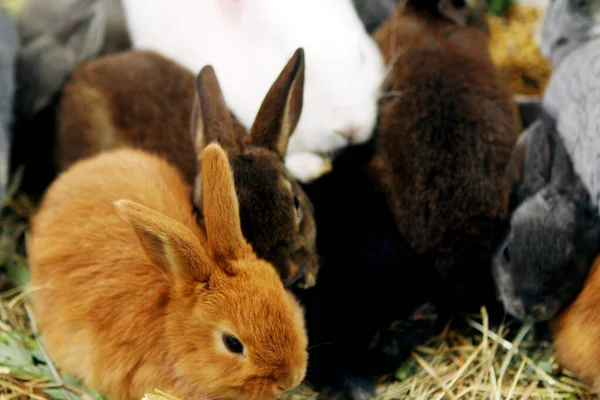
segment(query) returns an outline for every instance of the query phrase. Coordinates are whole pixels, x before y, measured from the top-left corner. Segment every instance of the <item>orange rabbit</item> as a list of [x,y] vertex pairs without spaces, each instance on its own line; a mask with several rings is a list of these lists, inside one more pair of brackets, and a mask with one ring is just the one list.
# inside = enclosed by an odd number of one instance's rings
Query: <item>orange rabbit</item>
[[[185,399],[229,398],[265,400],[278,398],[285,391],[298,385],[305,375],[307,360],[307,342],[302,308],[285,288],[273,266],[257,257],[242,235],[237,198],[229,162],[223,149],[214,142],[205,148],[202,163],[202,180],[206,235],[198,228],[189,199],[192,192],[176,168],[158,156],[135,149],[123,149],[106,152],[77,163],[60,175],[47,191],[39,210],[34,216],[28,251],[32,274],[32,302],[42,336],[50,356],[64,373],[71,375],[113,399],[138,399],[157,388]],[[206,67],[200,78],[214,79],[212,68]]]
[[558,361],[565,367],[571,371],[580,379],[593,386],[595,390],[600,390],[600,255],[595,260],[590,270],[589,275],[583,289],[574,302],[552,321],[552,329]]

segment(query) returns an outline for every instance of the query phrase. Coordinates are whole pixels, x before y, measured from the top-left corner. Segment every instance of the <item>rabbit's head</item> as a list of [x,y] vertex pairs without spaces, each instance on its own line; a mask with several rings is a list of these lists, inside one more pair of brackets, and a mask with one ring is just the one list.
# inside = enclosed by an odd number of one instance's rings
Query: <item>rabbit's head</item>
[[219,145],[212,143],[205,148],[202,159],[202,179],[206,233],[205,243],[181,224],[140,204],[127,200],[121,200],[115,203],[120,212],[129,220],[147,256],[155,265],[163,270],[172,285],[165,317],[165,335],[168,357],[173,364],[177,392],[183,393],[206,393],[208,398],[277,399],[283,392],[299,385],[305,374],[307,359],[307,340],[302,309],[294,298],[284,287],[274,268],[267,262],[258,258],[244,238],[241,228],[237,198],[231,168],[225,153]]
[[581,184],[574,172],[567,152],[551,121],[537,120],[523,132],[516,145],[511,162],[511,178],[520,203],[511,217],[509,233],[494,256],[492,269],[499,295],[508,313],[519,319],[541,321],[550,319],[573,300],[582,288],[593,258],[600,250],[600,219],[587,191]]
[[549,59],[555,69],[564,58],[568,54],[582,43],[596,36],[600,33],[600,1],[596,0],[551,0],[546,11],[542,31],[541,49],[544,56]]
[[[302,49],[298,49],[273,84],[266,96],[248,135],[241,129],[236,129],[220,88],[219,83],[212,67],[204,68],[197,78],[197,89],[192,114],[192,138],[199,161],[203,158],[204,147],[215,140],[227,151],[233,169],[242,218],[243,231],[259,257],[264,258],[275,266],[286,286],[298,281],[300,286],[309,287],[314,285],[319,266],[316,248],[316,226],[314,221],[312,204],[298,183],[285,167],[284,162],[288,141],[299,119],[303,103],[304,54]],[[199,173],[194,188],[193,201],[201,226],[204,220],[201,169],[200,162],[198,166]]]

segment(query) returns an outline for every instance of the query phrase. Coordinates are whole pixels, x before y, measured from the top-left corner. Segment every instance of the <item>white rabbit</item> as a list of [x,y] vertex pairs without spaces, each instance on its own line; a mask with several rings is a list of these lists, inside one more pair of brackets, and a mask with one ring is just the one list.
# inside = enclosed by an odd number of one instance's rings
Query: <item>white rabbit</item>
[[301,182],[309,182],[326,171],[332,154],[351,143],[363,143],[372,136],[376,120],[379,88],[384,78],[385,70],[380,50],[365,30],[351,0],[252,0],[141,0],[122,0],[134,48],[157,51],[197,73],[204,65],[211,64],[220,74],[224,96],[230,108],[243,125],[249,126],[254,119],[262,100],[270,87],[273,79],[298,47],[304,47],[306,56],[305,90],[302,115],[288,147],[286,166]]

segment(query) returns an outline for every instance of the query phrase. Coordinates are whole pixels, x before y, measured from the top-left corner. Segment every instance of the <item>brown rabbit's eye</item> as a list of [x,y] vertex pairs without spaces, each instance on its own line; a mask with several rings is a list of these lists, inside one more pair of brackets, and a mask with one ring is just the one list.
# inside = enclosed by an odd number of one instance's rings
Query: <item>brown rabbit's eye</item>
[[239,354],[243,354],[244,348],[243,344],[235,337],[231,335],[224,334],[223,337],[223,341],[228,350],[233,353]]
[[294,196],[294,203],[296,215],[296,222],[299,226],[301,222],[303,217],[303,213],[301,207],[300,209],[300,204],[299,200],[297,196]]

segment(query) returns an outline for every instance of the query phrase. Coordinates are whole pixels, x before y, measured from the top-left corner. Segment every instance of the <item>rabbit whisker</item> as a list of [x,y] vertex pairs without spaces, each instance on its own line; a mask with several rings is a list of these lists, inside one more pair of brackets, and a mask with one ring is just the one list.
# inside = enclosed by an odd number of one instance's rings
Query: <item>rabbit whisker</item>
[[308,347],[307,350],[310,350],[320,346],[327,345],[333,345],[333,342],[328,342],[330,343],[324,342],[326,343],[319,343]]
[[400,97],[405,95],[405,92],[403,91],[390,91],[382,93],[381,92],[380,98],[396,97]]

